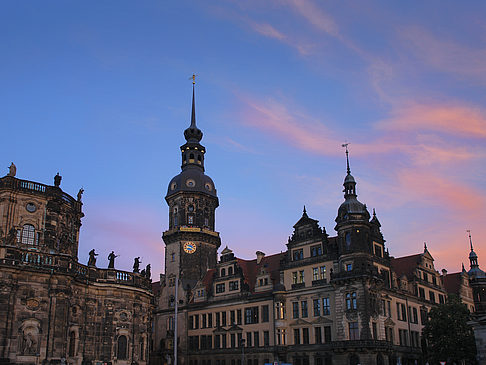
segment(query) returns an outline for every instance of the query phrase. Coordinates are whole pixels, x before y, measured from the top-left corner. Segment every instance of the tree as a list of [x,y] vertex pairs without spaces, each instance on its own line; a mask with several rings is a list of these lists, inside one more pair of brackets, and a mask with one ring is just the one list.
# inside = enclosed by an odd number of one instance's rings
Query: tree
[[427,342],[427,346],[426,357],[430,364],[437,364],[441,361],[446,361],[451,364],[455,363],[460,364],[476,364],[476,350],[474,334],[471,326],[467,324],[470,318],[470,312],[457,296],[452,295],[448,297],[447,302],[434,308],[429,312],[428,321],[423,329],[422,336]]

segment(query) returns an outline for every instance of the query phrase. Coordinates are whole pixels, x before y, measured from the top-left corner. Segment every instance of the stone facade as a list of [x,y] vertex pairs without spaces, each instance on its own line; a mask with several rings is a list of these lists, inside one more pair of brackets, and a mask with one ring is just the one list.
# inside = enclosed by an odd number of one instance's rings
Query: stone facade
[[54,187],[13,177],[5,176],[0,181],[0,356],[1,362],[21,364],[58,363],[66,361],[70,364],[90,364],[99,362],[128,364],[134,361],[143,364],[148,362],[153,304],[150,279],[140,274],[111,269],[100,269],[93,264],[89,266],[80,264],[77,259],[82,213],[81,191],[77,200],[60,190],[60,176],[56,176]]
[[[477,309],[467,272],[441,275],[435,268],[433,259],[425,244],[423,252],[396,259],[389,254],[381,230],[381,225],[374,211],[371,215],[366,206],[357,200],[356,181],[351,174],[347,152],[347,173],[344,180],[344,201],[338,208],[335,227],[336,235],[332,236],[304,211],[288,240],[285,252],[267,256],[259,250],[253,260],[239,259],[227,246],[221,253],[220,259],[216,263],[216,251],[220,245],[219,233],[215,232],[214,211],[218,205],[215,190],[204,189],[205,182],[212,181],[204,173],[204,159],[196,160],[197,152],[205,153],[205,148],[199,144],[203,133],[196,127],[194,97],[191,125],[184,134],[188,143],[182,146],[182,172],[171,180],[166,198],[169,208],[169,229],[163,236],[166,247],[166,272],[161,277],[154,320],[154,364],[171,364],[176,354],[179,365],[261,365],[278,361],[297,365],[422,364],[424,345],[421,332],[431,308],[445,301],[449,292],[458,294],[471,311]],[[201,219],[203,208],[211,221]],[[195,213],[199,219],[188,218]]]

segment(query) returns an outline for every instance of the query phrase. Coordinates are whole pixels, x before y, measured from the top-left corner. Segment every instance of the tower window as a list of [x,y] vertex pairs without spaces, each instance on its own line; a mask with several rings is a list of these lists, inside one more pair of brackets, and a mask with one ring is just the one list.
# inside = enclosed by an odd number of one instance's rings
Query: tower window
[[198,164],[201,164],[202,158],[201,160],[201,155],[198,155]]
[[119,360],[123,360],[127,359],[127,340],[126,336],[122,335],[123,336],[119,336],[117,346],[117,357]]
[[351,245],[351,235],[348,231],[345,235],[345,239],[346,247],[347,248],[349,249]]
[[194,159],[195,157],[193,153],[191,153],[189,157],[189,161],[190,163],[194,163]]
[[21,237],[21,242],[22,244],[37,245],[38,243],[38,235],[35,234],[35,229],[33,225],[27,224],[23,226]]
[[188,215],[188,223],[189,225],[193,225],[194,223],[194,216],[192,215]]

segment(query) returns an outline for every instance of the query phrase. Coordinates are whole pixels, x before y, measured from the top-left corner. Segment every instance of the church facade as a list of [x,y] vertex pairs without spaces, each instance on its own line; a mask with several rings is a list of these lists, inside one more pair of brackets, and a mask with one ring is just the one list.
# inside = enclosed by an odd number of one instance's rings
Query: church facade
[[0,179],[0,363],[29,364],[54,364],[58,363],[81,364],[116,364],[148,363],[153,301],[150,278],[146,275],[118,270],[114,268],[103,269],[96,266],[96,252],[91,252],[89,265],[78,263],[79,232],[83,215],[80,189],[77,200],[60,189],[61,177],[56,175],[53,186],[16,178],[16,167],[12,164],[8,175]]
[[161,276],[154,315],[153,364],[173,364],[175,355],[179,365],[260,365],[277,362],[299,365],[421,364],[426,346],[420,335],[431,308],[445,301],[450,293],[458,294],[472,312],[483,307],[478,296],[474,296],[467,271],[449,274],[444,270],[441,274],[434,268],[434,259],[425,245],[423,251],[410,256],[395,258],[389,254],[377,215],[357,199],[356,179],[352,176],[346,149],[347,170],[344,181],[344,200],[337,210],[335,234],[331,235],[304,211],[296,223],[283,253],[267,255],[259,250],[253,260],[239,259],[228,246],[223,249],[218,260],[217,253],[221,243],[220,235],[215,229],[215,210],[219,205],[214,183],[205,173],[204,163],[205,147],[200,144],[203,134],[196,124],[193,88],[191,125],[184,132],[186,143],[181,146],[182,163],[181,172],[169,182],[166,199],[169,209],[169,226],[162,236],[165,243],[165,273]]

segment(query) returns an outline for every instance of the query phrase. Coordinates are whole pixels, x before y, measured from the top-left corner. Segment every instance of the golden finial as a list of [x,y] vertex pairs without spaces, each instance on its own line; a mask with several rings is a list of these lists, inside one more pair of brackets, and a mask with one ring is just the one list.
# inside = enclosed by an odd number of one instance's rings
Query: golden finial
[[188,79],[192,79],[193,86],[195,83],[196,76],[199,76],[195,74],[194,74]]

